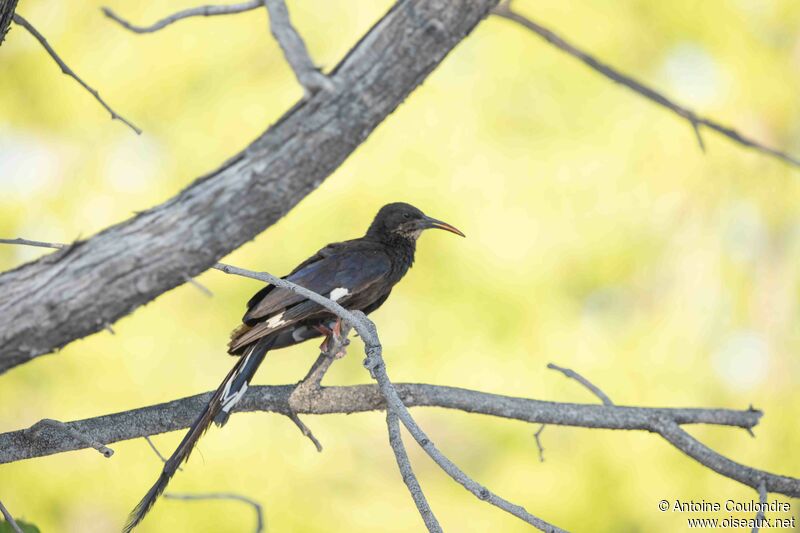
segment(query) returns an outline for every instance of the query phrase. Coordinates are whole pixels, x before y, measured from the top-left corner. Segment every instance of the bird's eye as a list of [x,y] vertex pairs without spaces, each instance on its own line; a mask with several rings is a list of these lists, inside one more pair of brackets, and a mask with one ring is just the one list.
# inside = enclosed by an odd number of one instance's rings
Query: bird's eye
[[404,213],[403,216],[405,219],[409,219],[410,218],[410,214],[408,213]]

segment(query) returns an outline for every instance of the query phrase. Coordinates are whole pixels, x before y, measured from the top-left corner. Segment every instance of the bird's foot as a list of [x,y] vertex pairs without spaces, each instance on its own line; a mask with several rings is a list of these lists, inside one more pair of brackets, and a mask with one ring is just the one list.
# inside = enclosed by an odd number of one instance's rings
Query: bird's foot
[[326,336],[320,346],[320,351],[335,359],[340,359],[346,355],[346,349],[349,344],[349,339],[342,335],[342,319],[338,319],[330,329],[324,325],[315,326],[317,330]]

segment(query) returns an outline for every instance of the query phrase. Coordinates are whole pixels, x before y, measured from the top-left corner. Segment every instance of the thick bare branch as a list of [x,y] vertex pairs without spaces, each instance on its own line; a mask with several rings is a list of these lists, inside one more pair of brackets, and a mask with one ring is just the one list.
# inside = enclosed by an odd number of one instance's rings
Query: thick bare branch
[[[649,430],[659,418],[664,417],[678,424],[708,424],[743,428],[757,425],[762,415],[759,411],[745,410],[678,408],[652,408],[552,402],[493,394],[453,387],[406,383],[394,385],[404,404],[410,407],[437,407],[527,422],[612,430]],[[151,406],[67,423],[71,427],[91,439],[108,444],[188,428],[210,396],[210,392]],[[295,405],[297,414],[348,414],[385,409],[385,401],[375,384],[339,387],[322,387],[317,395]],[[84,442],[77,441],[57,429],[44,428],[34,440],[21,430],[0,434],[0,464],[90,447]],[[238,412],[263,411],[284,414],[295,385],[252,386],[241,401]]]
[[142,26],[136,25],[121,17],[108,7],[103,7],[102,10],[105,16],[115,21],[125,28],[133,32],[141,34],[155,32],[169,25],[186,18],[202,16],[204,17],[235,14],[257,9],[263,5],[263,0],[250,0],[252,1],[229,5],[206,5],[188,9],[177,12],[162,19],[149,26]]
[[317,92],[312,98],[298,103],[252,144],[166,202],[83,241],[0,275],[0,369],[0,373],[97,331],[185,281],[185,275],[194,277],[277,221],[327,178],[487,14],[497,0],[460,0],[443,3],[436,0],[401,0],[365,35],[330,74],[338,90]]
[[90,86],[81,78],[64,62],[50,45],[44,36],[30,23],[19,14],[14,14],[14,22],[23,27],[38,41],[60,68],[63,74],[73,78],[87,91],[110,113],[112,120],[118,120],[125,124],[137,134],[141,134],[143,132],[131,122],[117,113],[103,100],[98,91],[94,89]]
[[283,51],[286,59],[306,93],[307,98],[320,90],[334,91],[333,81],[319,71],[312,61],[302,38],[292,25],[287,8],[283,0],[263,0],[269,14],[270,30]]
[[701,149],[705,152],[705,145],[701,136],[700,127],[706,127],[741,145],[774,157],[786,163],[800,167],[800,159],[785,152],[765,145],[740,132],[733,128],[724,125],[710,118],[698,114],[692,110],[675,102],[670,98],[612,67],[567,41],[556,33],[511,9],[511,2],[507,0],[493,10],[493,14],[515,22],[534,32],[550,44],[576,58],[592,69],[614,82],[627,87],[647,99],[671,111],[689,122],[693,129]]
[[442,529],[431,509],[415,475],[403,443],[398,418],[394,412],[388,411],[386,416],[390,445],[395,455],[402,478],[408,489],[429,532],[434,532],[441,533]]

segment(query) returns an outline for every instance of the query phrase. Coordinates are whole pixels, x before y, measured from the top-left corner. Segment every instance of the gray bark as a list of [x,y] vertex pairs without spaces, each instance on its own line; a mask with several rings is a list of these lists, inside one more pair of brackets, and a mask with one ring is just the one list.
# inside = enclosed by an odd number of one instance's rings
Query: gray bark
[[[740,411],[725,409],[668,408],[650,408],[550,402],[485,393],[460,388],[422,384],[397,383],[396,388],[404,404],[409,407],[434,406],[528,422],[593,428],[639,430],[652,431],[658,420],[664,418],[679,424],[712,424],[746,428],[755,427],[762,413],[755,410]],[[101,442],[105,444],[187,428],[195,419],[210,397],[210,392],[147,407],[68,423],[68,427],[84,435],[87,440]],[[237,406],[237,412],[263,411],[280,413],[315,414],[354,413],[385,409],[385,400],[377,385],[363,385],[339,387],[324,387],[298,400],[288,401],[295,385],[253,386]],[[67,451],[88,448],[88,444],[52,427],[41,427],[33,438],[28,429],[0,434],[0,464]]]
[[74,245],[0,275],[0,373],[97,331],[212,266],[218,260],[272,225],[329,176],[484,17],[497,2],[493,0],[406,0],[398,2],[356,45],[329,76],[336,89],[320,92],[297,104],[247,148],[164,203]]

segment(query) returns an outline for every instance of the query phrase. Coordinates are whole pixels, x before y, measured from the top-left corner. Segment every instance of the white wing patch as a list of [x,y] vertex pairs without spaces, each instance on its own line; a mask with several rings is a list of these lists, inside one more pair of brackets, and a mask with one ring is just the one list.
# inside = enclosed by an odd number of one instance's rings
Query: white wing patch
[[271,329],[280,326],[284,323],[283,317],[284,313],[280,313],[272,317],[266,322],[266,326]]
[[330,294],[330,300],[337,301],[342,298],[349,294],[349,289],[342,287],[333,289]]

